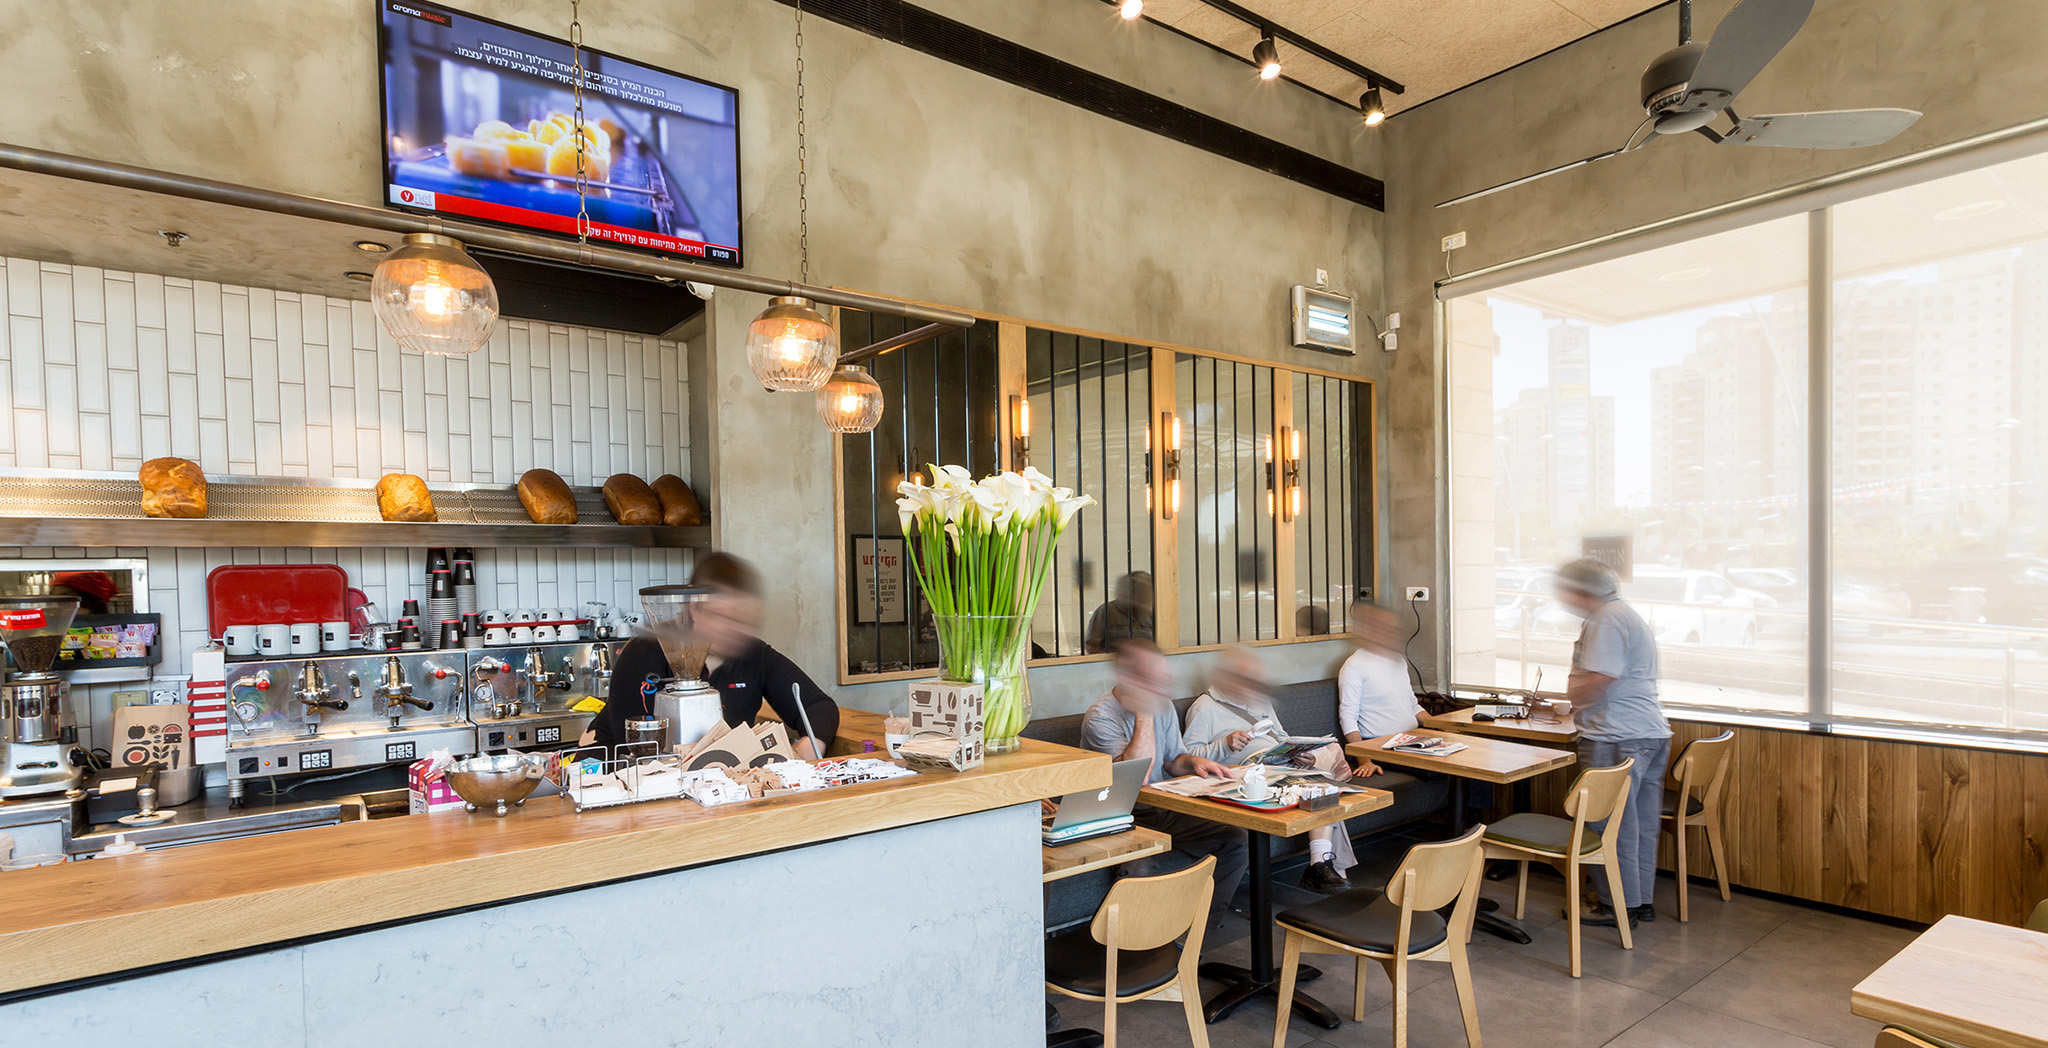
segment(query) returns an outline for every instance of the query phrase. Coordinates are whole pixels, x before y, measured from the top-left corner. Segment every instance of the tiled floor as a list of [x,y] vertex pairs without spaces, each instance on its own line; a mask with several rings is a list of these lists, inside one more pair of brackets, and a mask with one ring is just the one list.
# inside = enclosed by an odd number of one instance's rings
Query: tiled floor
[[[1634,951],[1623,951],[1612,929],[1585,929],[1581,980],[1570,979],[1560,878],[1532,873],[1527,922],[1534,941],[1524,947],[1478,932],[1470,945],[1482,1035],[1488,1048],[1869,1048],[1879,1024],[1850,1015],[1849,989],[1913,938],[1911,931],[1737,893],[1725,904],[1711,888],[1694,886],[1690,923],[1676,921],[1676,882],[1659,878],[1656,922],[1636,926]],[[1347,1020],[1329,1032],[1298,1018],[1290,1026],[1288,1048],[1359,1048],[1392,1044],[1388,979],[1375,965],[1369,971],[1365,1021],[1350,1022],[1351,963],[1332,957],[1313,959],[1326,973],[1307,988]],[[1423,964],[1413,968],[1409,1034],[1412,1048],[1464,1048],[1465,1040],[1447,964]],[[1120,1045],[1136,1048],[1189,1045],[1181,1004],[1144,1002],[1119,1008]],[[1207,1031],[1214,1048],[1247,1048],[1272,1044],[1274,1013],[1271,1003],[1258,1000]],[[1247,925],[1233,920],[1208,958],[1244,963],[1248,950]],[[1100,1006],[1057,999],[1066,1026],[1100,1026]],[[1483,893],[1512,908],[1514,883],[1485,882]],[[1281,908],[1312,898],[1290,886],[1278,894]],[[1389,843],[1390,859],[1375,854],[1373,865],[1398,863],[1401,845]],[[1276,885],[1292,885],[1296,873],[1277,873]]]

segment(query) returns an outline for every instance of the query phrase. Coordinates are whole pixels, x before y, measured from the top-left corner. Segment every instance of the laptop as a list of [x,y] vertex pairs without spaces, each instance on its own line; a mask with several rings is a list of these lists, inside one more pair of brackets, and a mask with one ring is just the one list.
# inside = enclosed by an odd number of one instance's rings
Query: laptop
[[1112,784],[1102,789],[1069,794],[1061,798],[1057,813],[1047,818],[1042,826],[1042,843],[1047,846],[1056,846],[1127,831],[1135,824],[1132,813],[1151,761],[1147,758],[1114,762]]

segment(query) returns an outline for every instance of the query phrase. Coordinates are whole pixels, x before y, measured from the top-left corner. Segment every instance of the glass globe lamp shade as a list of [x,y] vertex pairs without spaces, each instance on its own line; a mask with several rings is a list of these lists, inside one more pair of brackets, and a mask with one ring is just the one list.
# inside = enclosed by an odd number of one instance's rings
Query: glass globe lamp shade
[[838,353],[838,339],[833,327],[808,299],[796,296],[772,297],[770,304],[750,325],[747,345],[748,361],[755,376],[769,391],[809,391],[818,389],[832,376]]
[[873,431],[881,418],[884,408],[882,389],[863,366],[847,365],[838,368],[816,392],[818,415],[828,430],[838,433],[865,433]]
[[373,309],[383,326],[402,347],[429,354],[459,355],[477,352],[489,338],[499,314],[499,299],[492,279],[455,239],[433,234],[406,234],[403,245],[379,262],[370,280]]

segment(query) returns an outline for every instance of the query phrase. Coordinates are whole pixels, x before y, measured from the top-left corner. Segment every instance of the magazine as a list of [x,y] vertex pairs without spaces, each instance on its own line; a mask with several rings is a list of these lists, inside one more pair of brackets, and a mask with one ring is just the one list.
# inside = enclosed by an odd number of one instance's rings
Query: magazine
[[1416,753],[1431,756],[1447,756],[1466,749],[1466,744],[1460,742],[1450,741],[1438,736],[1422,736],[1406,733],[1398,733],[1388,738],[1382,745],[1382,750]]

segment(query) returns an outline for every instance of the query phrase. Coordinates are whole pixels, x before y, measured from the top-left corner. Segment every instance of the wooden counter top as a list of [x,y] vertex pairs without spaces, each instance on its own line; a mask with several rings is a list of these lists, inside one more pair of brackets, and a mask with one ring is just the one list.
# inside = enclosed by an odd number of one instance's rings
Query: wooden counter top
[[[1111,783],[1110,760],[1101,755],[1026,739],[1020,751],[988,758],[982,768],[966,773],[927,772],[914,777],[706,809],[686,800],[655,801],[578,813],[560,797],[536,798],[505,818],[459,810],[287,832],[0,874],[0,1004],[37,988],[482,905],[677,869],[1096,789]],[[849,715],[832,750],[859,752],[862,738],[879,738],[880,719]]]

